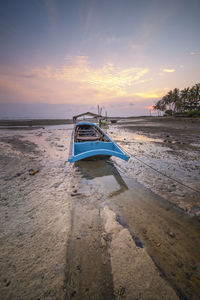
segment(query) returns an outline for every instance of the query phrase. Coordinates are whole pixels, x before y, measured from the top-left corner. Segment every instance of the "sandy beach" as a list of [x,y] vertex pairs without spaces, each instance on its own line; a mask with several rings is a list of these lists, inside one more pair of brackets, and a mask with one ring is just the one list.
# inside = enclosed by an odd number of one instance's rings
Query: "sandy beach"
[[199,300],[200,288],[200,256],[199,252],[200,240],[200,136],[199,131],[200,121],[195,119],[149,118],[123,119],[105,129],[109,136],[131,155],[129,162],[125,162],[117,158],[107,160],[83,161],[71,164],[67,161],[72,128],[72,124],[67,123],[39,124],[22,124],[20,128],[15,128],[16,124],[11,124],[12,129],[1,128],[0,133],[0,224],[0,299],[28,299],[134,299],[146,300],[175,299]]

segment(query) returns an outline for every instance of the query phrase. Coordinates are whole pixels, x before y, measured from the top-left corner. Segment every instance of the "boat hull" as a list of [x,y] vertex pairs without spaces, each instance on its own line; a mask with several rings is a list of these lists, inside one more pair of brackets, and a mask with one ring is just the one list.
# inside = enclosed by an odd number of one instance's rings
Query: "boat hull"
[[78,142],[74,142],[75,138],[75,130],[73,131],[71,145],[71,149],[68,161],[72,163],[81,160],[93,157],[101,157],[99,158],[114,156],[122,159],[126,161],[130,160],[129,159],[129,156],[115,143],[99,128],[95,124],[86,122],[88,123],[81,122],[76,125],[90,124],[94,126],[103,134],[106,139],[106,141],[90,141]]

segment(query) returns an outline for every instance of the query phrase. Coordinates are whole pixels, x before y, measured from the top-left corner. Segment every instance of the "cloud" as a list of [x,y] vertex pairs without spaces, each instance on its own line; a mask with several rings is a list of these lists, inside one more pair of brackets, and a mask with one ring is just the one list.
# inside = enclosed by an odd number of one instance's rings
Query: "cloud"
[[129,37],[121,37],[111,36],[104,39],[104,40],[108,45],[116,43],[120,44],[121,43],[128,45],[130,44],[131,46],[132,42],[132,39]]
[[153,79],[146,77],[149,71],[147,68],[133,67],[123,68],[109,62],[98,66],[93,65],[86,56],[67,56],[63,64],[59,67],[54,67],[51,65],[23,69],[15,71],[5,70],[0,74],[0,85],[2,91],[0,101],[26,102],[61,103],[87,104],[95,106],[98,104],[104,105],[104,103],[116,103],[118,106],[128,102],[127,109],[138,103],[142,104],[147,98],[157,98],[161,96],[159,92],[145,89],[145,83]]
[[140,80],[134,83],[136,84],[140,84],[149,82],[153,80],[153,78],[149,78],[141,80]]
[[173,73],[177,70],[173,69],[166,68],[161,71],[163,72],[159,72],[158,75],[160,76],[164,76],[166,72],[167,73]]
[[[84,6],[86,6],[87,11],[86,16],[85,23],[83,27],[83,40],[87,40],[91,33],[91,32],[94,27],[95,21],[95,13],[97,1],[95,0],[89,0],[87,4],[84,1]],[[79,4],[81,13],[82,15],[81,4],[81,3]]]
[[190,55],[193,56],[200,55],[200,51],[196,50],[192,51],[191,50]]
[[57,13],[56,4],[56,0],[44,0],[45,6],[46,7],[49,20],[51,28],[51,32],[54,38],[55,37],[56,37],[57,20]]
[[149,99],[147,98],[151,99],[160,98],[166,93],[167,90],[168,92],[168,88],[164,88],[161,90],[162,89],[158,90],[160,89],[150,90],[145,92],[141,92],[134,94],[144,99]]
[[103,65],[99,68],[92,67],[87,57],[83,56],[79,56],[75,57],[66,57],[66,64],[60,68],[53,69],[49,66],[42,68],[37,68],[32,70],[34,74],[36,74],[41,77],[53,78],[59,81],[63,80],[65,81],[78,83],[82,84],[86,84],[91,87],[98,87],[98,89],[104,88],[110,90],[124,88],[126,88],[139,81],[144,75],[148,73],[148,69],[135,67],[124,69],[115,66],[111,63],[107,63]]
[[24,97],[28,97],[32,99],[36,98],[40,95],[41,95],[38,91],[33,89],[31,90],[25,85],[23,85],[20,78],[17,80],[15,76],[4,75],[0,74],[0,85],[2,98],[6,99],[10,97],[13,97],[12,95],[14,94],[14,97],[17,98],[21,96],[22,98]]
[[31,70],[31,74],[43,79],[54,80],[55,83],[65,86],[66,92],[68,91],[68,87],[73,85],[81,94],[87,93],[94,97],[98,99],[103,99],[129,96],[129,95],[134,93],[135,85],[140,84],[152,80],[152,78],[144,78],[149,71],[147,68],[132,67],[130,68],[121,68],[109,62],[99,67],[93,66],[89,61],[88,57],[84,56],[67,56],[65,59],[65,64],[58,68],[53,68],[50,66],[35,68]]
[[140,92],[142,93],[137,93],[136,95],[142,98],[160,98],[160,95],[158,94],[149,92],[145,93],[144,91],[144,93]]
[[107,44],[110,44],[120,41],[120,39],[115,37],[116,36],[112,36],[107,38],[106,39]]
[[162,72],[171,73],[175,72],[177,70],[173,69],[171,69],[165,68],[167,69],[163,69]]

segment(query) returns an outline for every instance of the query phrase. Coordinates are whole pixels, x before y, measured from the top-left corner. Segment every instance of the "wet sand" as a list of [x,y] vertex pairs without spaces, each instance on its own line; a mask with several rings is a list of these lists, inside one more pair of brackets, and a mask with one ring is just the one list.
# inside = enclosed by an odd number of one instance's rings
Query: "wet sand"
[[[167,200],[173,203],[191,215],[200,216],[200,126],[200,119],[183,119],[161,118],[147,118],[143,119],[137,119],[133,121],[121,122],[121,124],[112,128],[111,131],[113,140],[117,141],[123,148],[133,155],[127,166],[119,165],[120,169],[134,177],[144,185]],[[182,183],[182,185],[164,176],[148,167],[144,163],[152,167],[162,173]]]
[[[115,158],[109,160],[87,161],[70,164],[67,161],[71,131],[71,126],[62,129],[47,128],[32,131],[22,130],[1,130],[0,135],[0,162],[1,166],[0,183],[1,188],[0,233],[0,299],[154,299],[199,299],[200,289],[200,259],[199,248],[200,244],[199,221],[199,194],[173,182],[137,161],[133,158],[127,163]],[[179,123],[171,129],[168,120],[164,123],[157,120],[132,120],[128,120],[109,127],[108,134],[129,152],[148,163],[191,186],[195,189],[199,188],[199,141],[198,123],[186,125],[188,130],[183,131]],[[178,142],[185,142],[182,146]]]

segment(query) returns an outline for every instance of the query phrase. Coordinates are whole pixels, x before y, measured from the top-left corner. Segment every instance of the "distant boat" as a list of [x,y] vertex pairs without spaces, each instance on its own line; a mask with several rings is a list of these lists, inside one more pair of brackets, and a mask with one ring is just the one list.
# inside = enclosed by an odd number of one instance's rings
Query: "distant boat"
[[72,163],[86,158],[95,157],[100,157],[104,156],[106,157],[115,156],[120,158],[126,161],[128,161],[130,157],[115,143],[95,124],[88,122],[81,122],[76,124],[72,133],[70,148],[69,156],[68,161]]

